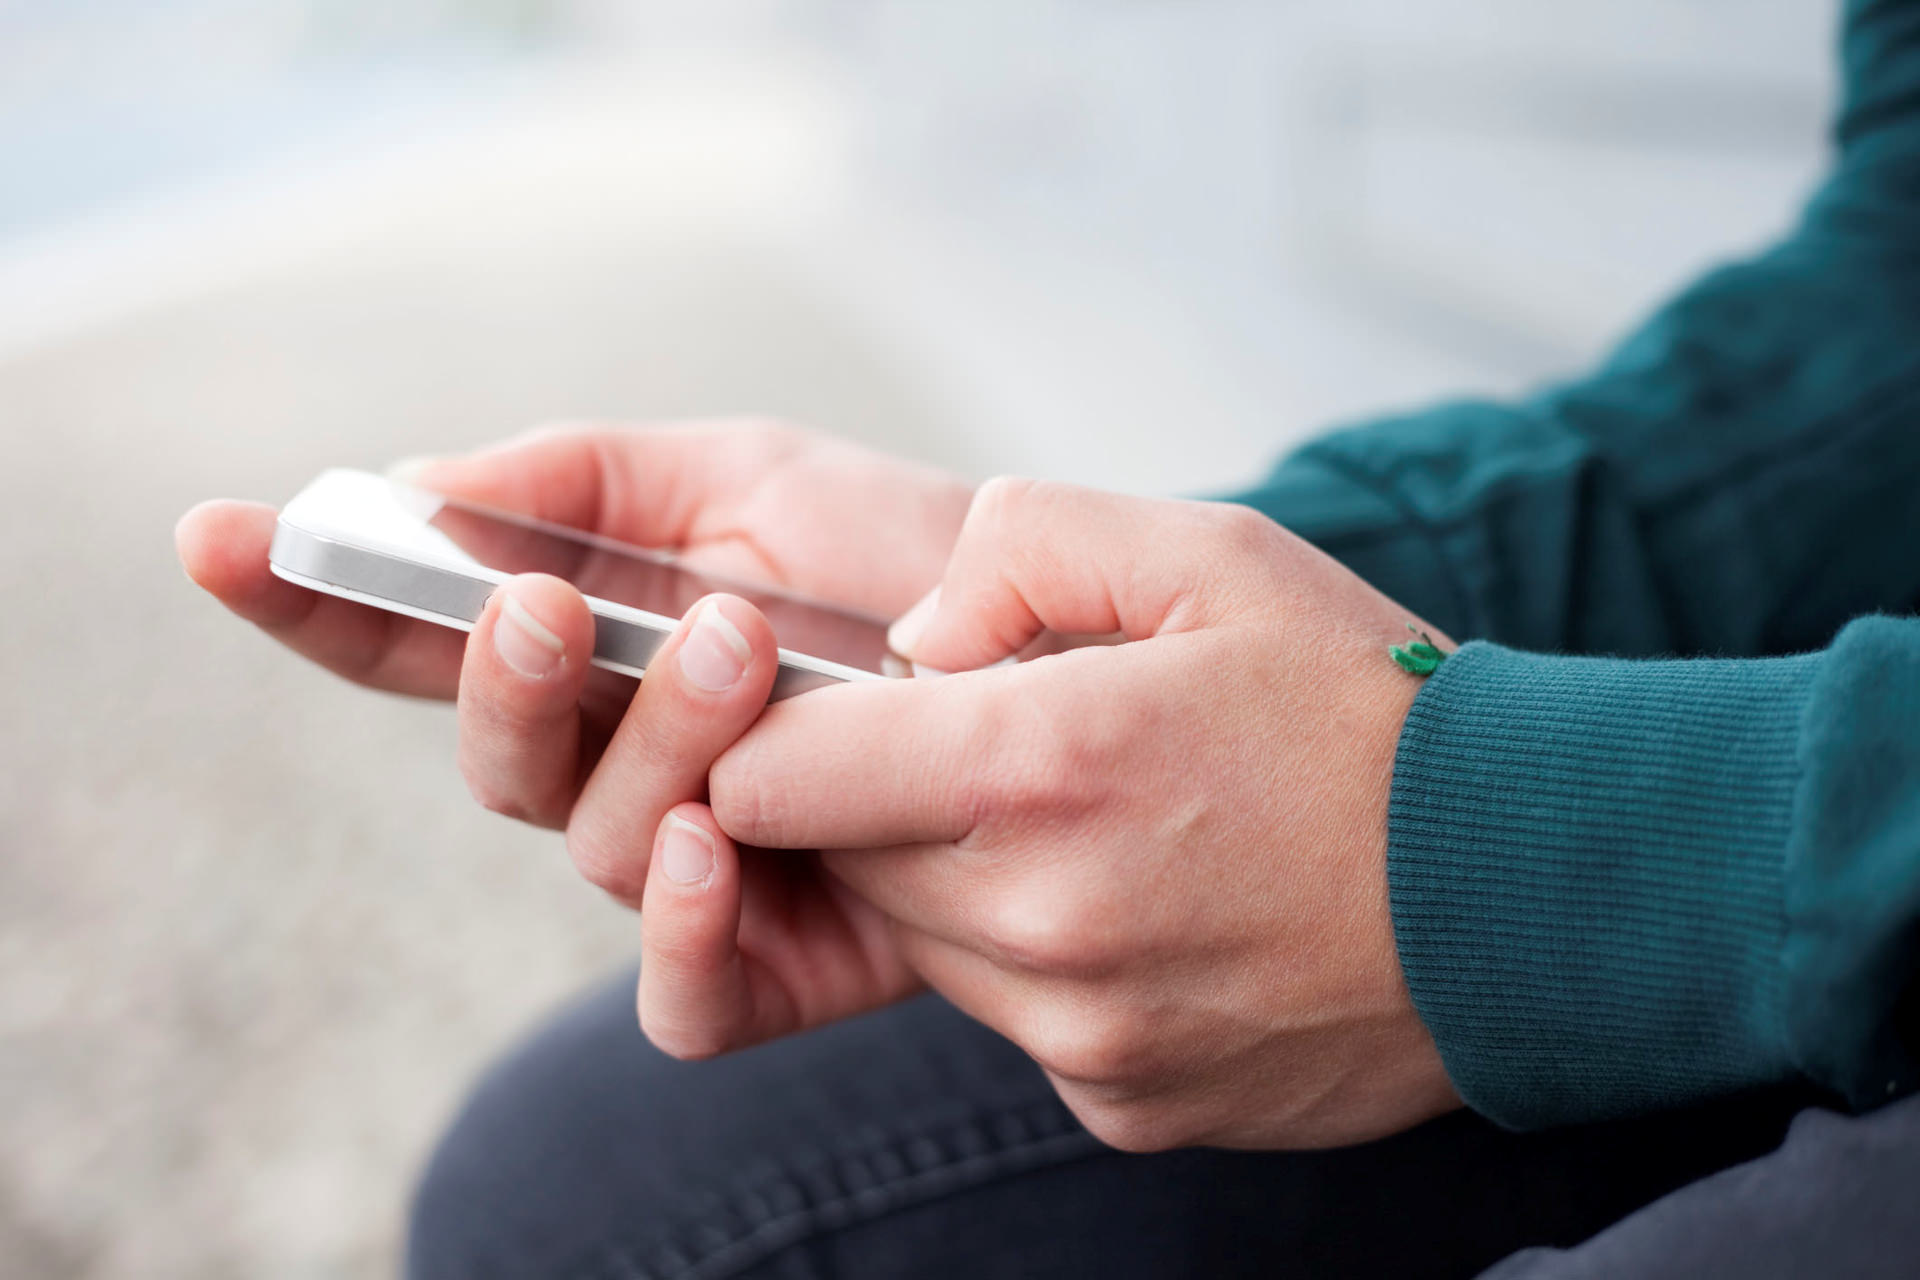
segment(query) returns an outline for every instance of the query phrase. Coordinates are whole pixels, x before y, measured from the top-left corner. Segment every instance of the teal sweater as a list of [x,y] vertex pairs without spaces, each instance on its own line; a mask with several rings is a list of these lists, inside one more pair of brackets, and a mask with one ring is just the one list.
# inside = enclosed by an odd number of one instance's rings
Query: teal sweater
[[1389,594],[1466,642],[1423,686],[1401,735],[1390,806],[1388,870],[1398,949],[1414,999],[1464,1100],[1503,1125],[1530,1127],[1632,1114],[1777,1082],[1809,1082],[1862,1109],[1920,1087],[1920,618],[1920,334],[1920,0],[1848,0],[1842,49],[1846,75],[1833,170],[1789,238],[1763,255],[1712,273],[1660,311],[1590,376],[1516,404],[1461,403],[1339,431],[1288,457],[1246,501],[1326,548]]

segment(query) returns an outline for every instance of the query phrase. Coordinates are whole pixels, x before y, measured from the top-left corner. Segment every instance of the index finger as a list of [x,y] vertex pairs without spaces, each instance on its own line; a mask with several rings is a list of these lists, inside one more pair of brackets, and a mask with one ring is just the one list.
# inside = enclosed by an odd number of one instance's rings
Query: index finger
[[760,714],[775,679],[778,662],[773,635],[763,616],[746,600],[717,594],[699,604],[651,660],[638,690],[574,804],[567,828],[568,851],[581,873],[618,900],[638,908],[644,892],[652,836],[669,807],[702,794],[710,762]]
[[751,729],[718,757],[709,774],[712,812],[735,841],[765,848],[860,848],[959,841],[977,825],[983,800],[1007,771],[1020,768],[1014,750],[1019,711],[1013,680],[1023,673],[1016,666],[930,679],[859,681],[820,689],[770,705]]
[[[542,427],[469,455],[411,460],[394,469],[394,478],[460,499],[650,547],[680,547],[692,539],[704,509],[739,473],[740,458],[753,428],[698,423],[643,427],[584,424]],[[527,565],[523,571],[567,572],[548,565]]]

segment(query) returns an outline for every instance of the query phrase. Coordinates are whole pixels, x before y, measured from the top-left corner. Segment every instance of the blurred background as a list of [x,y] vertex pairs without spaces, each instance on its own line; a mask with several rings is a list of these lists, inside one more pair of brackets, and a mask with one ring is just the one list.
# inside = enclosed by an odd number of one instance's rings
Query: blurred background
[[1243,481],[1290,443],[1337,422],[1451,393],[1508,393],[1577,368],[1677,281],[1782,229],[1820,167],[1831,79],[1832,0],[967,0],[0,0],[0,493],[9,531],[0,551],[0,1113],[0,1270],[12,1277],[360,1277],[393,1269],[410,1178],[474,1071],[530,1018],[633,952],[634,924],[570,874],[558,842],[477,812],[455,775],[447,711],[354,692],[281,654],[191,590],[172,560],[172,520],[203,496],[287,497],[318,468],[470,446],[551,417],[653,418],[759,410],[832,428],[975,475],[1018,471],[1143,492],[1191,492]]

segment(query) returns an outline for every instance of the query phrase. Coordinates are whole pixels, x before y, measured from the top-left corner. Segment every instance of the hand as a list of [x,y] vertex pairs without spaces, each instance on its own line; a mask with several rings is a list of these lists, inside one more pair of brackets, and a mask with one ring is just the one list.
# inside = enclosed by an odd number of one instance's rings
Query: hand
[[[471,790],[488,807],[538,824],[568,827],[568,849],[583,873],[622,901],[638,906],[654,832],[671,805],[704,796],[708,765],[762,710],[776,664],[772,634],[752,604],[724,595],[701,602],[658,654],[643,686],[588,666],[594,624],[577,590],[537,573],[513,578],[494,594],[470,635],[300,588],[272,575],[266,561],[276,513],[263,505],[222,501],[197,507],[180,521],[176,542],[189,575],[233,610],[306,657],[371,688],[460,700],[460,761]],[[407,477],[427,487],[640,544],[675,548],[694,568],[778,585],[885,616],[897,614],[938,579],[970,501],[970,488],[952,476],[776,423],[723,423],[649,429],[584,427],[542,430],[472,456],[430,461]],[[759,1036],[835,1017],[912,992],[920,983],[892,952],[883,920],[841,885],[785,857],[740,876],[736,861],[711,874],[748,907],[732,945],[755,994]],[[674,1037],[676,1010],[664,1004],[642,1018],[664,1041]],[[668,949],[667,932],[648,929],[648,951]]]
[[[885,616],[895,615],[937,579],[968,504],[969,486],[937,471],[778,423],[732,422],[644,429],[588,426],[543,429],[471,456],[428,461],[410,477],[426,487],[644,545],[675,548],[692,567],[778,585]],[[384,690],[465,701],[461,752],[470,783],[489,806],[550,826],[564,822],[574,783],[591,765],[629,705],[634,682],[585,666],[590,620],[576,593],[553,581],[530,578],[491,603],[472,635],[300,588],[271,574],[266,561],[276,513],[262,504],[221,501],[202,504],[182,518],[175,537],[188,574],[231,609],[299,653],[359,683]],[[549,641],[568,631],[576,641],[574,669],[535,688],[498,658],[492,642],[501,601],[525,590],[517,615],[533,616]],[[536,744],[506,731],[514,707],[533,707],[551,719],[573,717],[578,743],[559,751],[560,726],[549,722],[539,740],[545,772],[523,777],[509,762]],[[462,682],[463,657],[479,655]]]
[[[670,883],[658,858],[647,893],[650,981],[675,988],[676,1035],[711,1046],[747,1043],[771,1024],[754,1017],[735,942],[740,901],[735,842],[770,849],[823,849],[823,865],[891,921],[891,952],[955,1002],[1029,1051],[1096,1136],[1139,1150],[1196,1143],[1249,1147],[1332,1145],[1382,1136],[1460,1105],[1411,1002],[1395,953],[1385,878],[1386,814],[1397,735],[1419,684],[1386,656],[1414,618],[1325,555],[1249,510],[1223,505],[1144,501],[1031,482],[997,481],[979,491],[938,594],[896,624],[895,647],[951,678],[842,685],[775,705],[713,765],[710,808],[683,804],[675,816],[702,829],[715,854],[713,874],[692,884]],[[1043,628],[1065,633],[1121,632],[1129,643],[1076,650],[1001,669],[976,670],[1019,650]]]
[[[468,457],[436,459],[417,465],[410,479],[427,487],[647,546],[677,549],[694,568],[776,585],[885,616],[895,616],[939,577],[970,499],[970,486],[939,471],[882,455],[844,441],[775,423],[740,421],[644,428],[587,426],[543,428]],[[264,504],[220,500],[201,504],[182,518],[176,531],[177,550],[189,575],[233,611],[296,651],[360,684],[400,693],[451,699],[456,693],[465,638],[451,629],[309,591],[271,575],[266,561],[276,513]]]

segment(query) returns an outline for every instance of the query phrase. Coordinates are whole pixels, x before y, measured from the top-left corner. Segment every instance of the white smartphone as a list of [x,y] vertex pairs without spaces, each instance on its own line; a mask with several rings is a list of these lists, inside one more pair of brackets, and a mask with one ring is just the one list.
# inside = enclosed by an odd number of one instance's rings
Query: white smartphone
[[277,576],[311,589],[439,624],[470,631],[495,587],[513,574],[544,571],[579,587],[596,621],[594,665],[637,677],[692,603],[713,591],[728,591],[755,602],[772,625],[779,648],[779,667],[771,696],[775,700],[832,683],[910,674],[908,666],[887,650],[887,621],[764,586],[728,581],[684,567],[674,556],[501,510],[471,504],[365,472],[333,468],[312,481],[281,510],[270,551],[270,568]]

